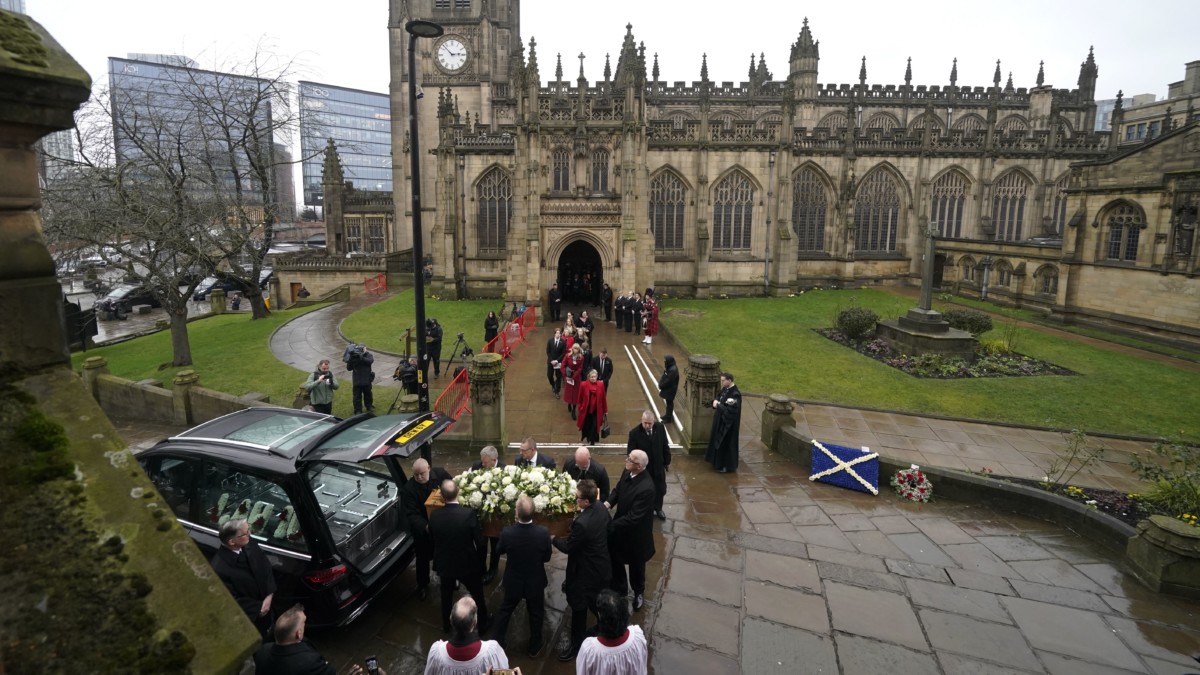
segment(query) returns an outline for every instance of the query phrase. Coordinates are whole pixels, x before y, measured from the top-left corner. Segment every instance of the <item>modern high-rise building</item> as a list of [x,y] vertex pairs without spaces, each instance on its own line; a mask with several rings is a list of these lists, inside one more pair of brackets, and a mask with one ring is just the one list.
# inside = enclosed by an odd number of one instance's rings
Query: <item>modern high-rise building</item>
[[[289,90],[275,81],[187,67],[195,62],[185,57],[172,55],[144,55],[152,60],[109,57],[109,72],[115,155],[118,161],[133,161],[150,153],[171,156],[162,143],[179,145],[183,163],[191,163],[197,186],[207,180],[206,189],[212,189],[214,177],[217,191],[231,191],[240,184],[242,190],[253,194],[258,188],[250,171],[250,155],[260,151],[270,154],[261,160],[273,165],[291,160],[276,154],[277,143],[287,140],[274,138],[275,124],[274,109],[288,106]],[[289,213],[294,210],[294,188],[289,181],[287,185],[275,185],[275,200]],[[277,172],[271,170],[271,182],[278,183]]]
[[388,193],[392,192],[391,129],[390,103],[387,95],[319,83],[300,81],[299,86],[304,203],[309,206],[323,205],[323,152],[329,139],[333,139],[341,160],[345,178],[356,190]]
[[24,14],[25,13],[25,4],[24,0],[0,0],[0,10],[7,10]]

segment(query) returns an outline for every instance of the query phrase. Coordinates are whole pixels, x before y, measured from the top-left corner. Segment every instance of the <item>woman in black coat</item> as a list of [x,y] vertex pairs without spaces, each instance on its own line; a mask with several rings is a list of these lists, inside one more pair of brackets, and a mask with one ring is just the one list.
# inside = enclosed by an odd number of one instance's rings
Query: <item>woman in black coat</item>
[[499,329],[499,322],[495,311],[490,311],[485,321],[484,326],[485,332],[484,339],[485,349],[491,351],[489,343],[497,337]]
[[666,406],[665,412],[661,419],[662,423],[670,423],[674,421],[673,414],[674,399],[677,393],[679,381],[679,375],[676,361],[673,355],[666,355],[664,358],[665,370],[658,383],[659,394],[664,399]]

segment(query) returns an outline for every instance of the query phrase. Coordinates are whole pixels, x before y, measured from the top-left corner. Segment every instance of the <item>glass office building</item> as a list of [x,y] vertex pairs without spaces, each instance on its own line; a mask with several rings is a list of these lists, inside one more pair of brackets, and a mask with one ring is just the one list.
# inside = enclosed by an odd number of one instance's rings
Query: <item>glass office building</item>
[[[143,149],[148,147],[152,155],[167,157],[176,156],[171,146],[177,143],[184,155],[183,161],[194,164],[191,173],[200,181],[215,179],[231,191],[240,183],[243,190],[255,191],[248,169],[247,153],[254,147],[252,139],[255,129],[272,135],[273,107],[287,106],[289,91],[285,85],[267,80],[174,65],[178,63],[195,63],[183,57],[159,55],[158,62],[109,57],[109,74],[115,155],[118,161],[135,161],[147,154]],[[226,138],[234,138],[233,157],[238,166],[213,176],[205,169],[227,166],[229,143]],[[270,138],[264,147],[271,148],[278,139]]]
[[391,152],[391,124],[390,103],[387,95],[317,83],[300,81],[299,95],[304,203],[308,206],[323,205],[323,152],[330,137],[336,144],[346,180],[353,183],[355,190],[389,193],[393,190]]
[[0,9],[2,9],[24,14],[25,12],[25,0],[0,0]]

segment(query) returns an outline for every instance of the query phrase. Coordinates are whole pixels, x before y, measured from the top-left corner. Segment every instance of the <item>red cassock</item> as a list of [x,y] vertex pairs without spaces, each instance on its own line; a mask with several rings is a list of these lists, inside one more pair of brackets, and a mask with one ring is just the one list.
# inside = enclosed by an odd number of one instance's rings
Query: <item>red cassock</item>
[[568,405],[576,405],[578,401],[578,394],[580,386],[586,374],[581,372],[584,367],[584,360],[582,356],[578,357],[567,356],[559,365],[563,376],[562,401]]
[[657,335],[658,329],[658,323],[659,309],[656,303],[652,302],[643,303],[643,311],[646,318],[646,322],[644,330],[644,334],[649,337],[653,337]]
[[606,391],[602,381],[591,382],[590,380],[584,380],[579,386],[578,399],[577,428],[582,431],[590,413],[594,413],[594,421],[596,434],[598,435],[603,424],[603,418],[607,411]]

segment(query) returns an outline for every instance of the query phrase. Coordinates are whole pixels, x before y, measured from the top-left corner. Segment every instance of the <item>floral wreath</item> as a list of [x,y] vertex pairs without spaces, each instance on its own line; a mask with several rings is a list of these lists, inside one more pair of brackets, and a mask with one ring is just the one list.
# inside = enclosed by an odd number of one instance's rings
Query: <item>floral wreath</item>
[[890,483],[895,489],[899,496],[910,501],[921,503],[929,502],[933,494],[933,486],[924,473],[920,471],[918,465],[912,464],[910,468],[897,471],[891,479]]

